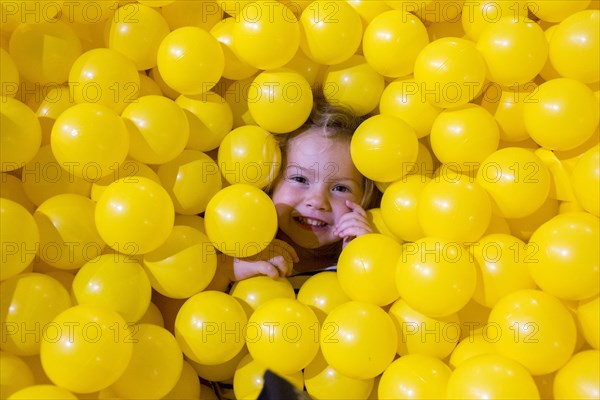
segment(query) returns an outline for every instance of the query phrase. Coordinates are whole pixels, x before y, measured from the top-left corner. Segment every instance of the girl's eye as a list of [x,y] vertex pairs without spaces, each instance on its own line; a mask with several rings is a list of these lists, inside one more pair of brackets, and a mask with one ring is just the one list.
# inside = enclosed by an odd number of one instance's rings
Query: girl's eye
[[342,185],[337,185],[333,187],[333,191],[337,191],[347,193],[347,192],[351,192],[351,189],[349,187]]
[[301,176],[293,176],[289,178],[291,182],[306,183],[307,181],[307,179],[305,177]]

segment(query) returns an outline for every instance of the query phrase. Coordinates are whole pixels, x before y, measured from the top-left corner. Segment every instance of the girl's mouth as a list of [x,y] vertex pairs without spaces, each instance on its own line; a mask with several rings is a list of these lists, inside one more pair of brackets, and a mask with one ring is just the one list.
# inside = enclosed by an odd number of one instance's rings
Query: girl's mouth
[[300,227],[306,230],[315,231],[322,231],[326,230],[329,224],[321,220],[308,217],[301,216],[297,216],[292,218]]

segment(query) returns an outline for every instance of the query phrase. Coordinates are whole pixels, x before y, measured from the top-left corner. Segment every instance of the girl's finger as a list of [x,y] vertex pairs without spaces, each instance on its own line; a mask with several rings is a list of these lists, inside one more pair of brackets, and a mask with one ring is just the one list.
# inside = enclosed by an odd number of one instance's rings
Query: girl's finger
[[338,236],[342,238],[353,237],[361,236],[371,232],[363,227],[365,226],[351,226],[346,228],[338,233]]
[[287,261],[284,257],[285,256],[279,256],[272,258],[270,261],[271,264],[276,267],[280,276],[287,276],[291,270],[291,266],[292,264]]
[[334,228],[333,233],[338,234],[343,230],[351,226],[363,226],[366,230],[372,231],[371,227],[366,218],[356,214],[348,213],[341,217],[338,223]]
[[258,264],[258,270],[259,274],[268,276],[274,280],[278,279],[280,275],[278,269],[270,263],[265,261],[259,261]]
[[366,211],[358,204],[350,200],[346,200],[345,205],[353,212],[363,216],[366,217]]

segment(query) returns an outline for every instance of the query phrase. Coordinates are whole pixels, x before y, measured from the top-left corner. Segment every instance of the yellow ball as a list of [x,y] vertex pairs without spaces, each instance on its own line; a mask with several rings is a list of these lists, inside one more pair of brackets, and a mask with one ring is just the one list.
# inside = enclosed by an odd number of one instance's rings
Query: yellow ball
[[261,275],[235,282],[231,288],[229,293],[235,298],[239,300],[245,308],[250,314],[260,306],[272,299],[279,298],[295,299],[296,295],[293,287],[289,280],[282,278],[275,280],[267,276]]
[[395,324],[398,332],[398,344],[397,351],[398,355],[403,356],[413,354],[417,354],[429,356],[442,360],[451,354],[456,346],[461,336],[461,327],[459,317],[455,313],[444,317],[434,318],[426,316],[410,307],[403,299],[399,299],[393,303],[388,312]]
[[187,144],[189,136],[189,124],[184,111],[174,101],[162,96],[152,95],[140,97],[136,102],[129,105],[124,109],[121,115],[127,127],[130,139],[129,150],[129,156],[134,159],[149,164],[161,164],[171,161],[181,153]]
[[90,393],[98,391],[112,384],[122,375],[131,359],[133,345],[131,341],[132,332],[127,323],[117,312],[104,307],[85,305],[77,305],[63,311],[52,320],[52,340],[45,340],[41,342],[40,356],[43,369],[52,382],[61,387],[77,393]]
[[283,4],[264,1],[258,1],[242,5],[240,13],[236,18],[232,34],[234,54],[242,61],[257,69],[266,70],[280,68],[293,58],[300,45],[300,25],[292,11]]
[[40,385],[33,385],[22,389],[12,394],[9,398],[12,400],[29,400],[34,399],[57,400],[76,400],[78,397],[66,389],[58,386],[52,385],[38,384]]
[[2,134],[0,138],[0,157],[1,171],[4,172],[16,170],[22,167],[26,163],[33,159],[40,148],[42,137],[41,125],[33,111],[23,103],[11,97],[1,97],[0,119],[2,126]]
[[583,208],[590,213],[596,216],[600,216],[600,147],[596,145],[585,152],[578,160],[572,172],[571,181],[576,199]]
[[338,277],[337,272],[331,271],[324,271],[309,277],[301,286],[297,295],[297,299],[301,302],[311,307],[321,322],[327,314],[339,305],[351,300],[341,287]]
[[212,27],[210,32],[221,44],[225,61],[223,73],[223,77],[232,80],[239,80],[248,78],[258,72],[258,68],[251,65],[244,61],[240,60],[234,51],[235,47],[234,42],[234,30],[236,25],[236,21],[234,17],[227,17]]
[[596,83],[600,78],[600,62],[595,56],[600,50],[600,31],[599,27],[600,11],[596,9],[579,11],[565,18],[556,28],[549,42],[549,57],[552,65],[561,76],[578,80],[584,83]]
[[136,160],[126,159],[123,163],[119,164],[117,169],[113,170],[112,173],[98,180],[93,183],[90,196],[92,200],[97,201],[107,187],[114,182],[125,177],[130,182],[136,182],[134,177],[144,177],[152,180],[160,184],[161,180],[153,168]]
[[[85,0],[75,3],[63,0],[57,2],[62,9],[61,20],[87,25],[101,25],[100,22],[105,21],[110,17],[127,19],[128,18],[133,18],[132,14],[135,13],[135,8],[130,6],[121,10],[116,8],[117,5],[112,3],[98,2],[91,0]],[[48,11],[52,10],[52,7],[48,6]]]
[[[194,370],[189,361],[183,360],[183,366],[180,377],[173,389],[162,398],[166,400],[171,400],[199,398],[200,396],[201,385],[198,378],[198,374]],[[203,394],[204,398],[208,397]]]
[[596,298],[580,301],[576,311],[578,320],[581,327],[582,334],[589,345],[596,349],[600,349],[600,301],[598,296],[594,297]]
[[[51,87],[46,93],[36,112],[39,117],[47,118],[52,120],[52,125],[62,112],[66,111],[67,109],[76,104],[73,97],[70,93],[70,88],[67,86],[59,86],[55,87]],[[44,145],[48,142],[44,141]],[[43,122],[43,119],[39,120]]]
[[373,304],[364,302],[351,301],[340,305],[331,311],[325,319],[322,325],[320,335],[320,344],[323,355],[328,364],[341,374],[347,377],[357,379],[371,379],[382,373],[393,360],[396,353],[397,341],[397,332],[391,317],[381,308]]
[[167,34],[161,42],[157,54],[157,67],[166,84],[179,93],[186,95],[192,95],[201,94],[208,91],[214,87],[221,77],[224,69],[224,57],[221,45],[214,36],[204,29],[192,26],[185,26],[174,30]]
[[14,393],[24,388],[29,387],[34,385],[34,377],[30,367],[20,357],[5,351],[0,351],[0,369],[2,372],[0,379],[1,384],[0,395],[3,398],[7,398]]
[[531,214],[542,206],[548,196],[550,189],[550,173],[541,159],[532,152],[524,148],[508,147],[496,151],[488,156],[482,163],[477,172],[476,181],[486,190],[493,200],[494,205],[502,216],[506,218],[520,218]]
[[592,6],[592,2],[589,0],[574,0],[567,2],[557,2],[550,0],[536,0],[529,3],[527,3],[532,13],[543,21],[558,23],[570,16]]
[[476,182],[469,178],[461,178],[453,180],[435,178],[427,183],[420,194],[417,206],[417,213],[419,224],[423,230],[425,236],[433,236],[461,243],[467,243],[477,241],[484,233],[489,226],[492,214],[492,204],[486,191]]
[[373,389],[374,385],[374,378],[366,379],[358,379],[345,376],[337,371],[328,364],[321,352],[319,352],[312,362],[303,369],[304,381],[307,393],[314,398],[342,398],[346,399],[355,398],[367,398]]
[[[136,67],[140,71],[147,70],[156,66],[158,48],[161,42],[170,31],[169,26],[164,18],[159,11],[148,6],[140,4],[135,7],[135,18],[113,18],[108,29],[108,36],[107,47],[117,51],[132,60]],[[124,7],[120,12],[126,11],[126,5]]]
[[359,116],[365,115],[373,111],[377,106],[384,88],[384,78],[366,61],[365,57],[358,55],[353,55],[348,59],[341,63],[326,67],[323,83],[323,92],[325,97],[329,103],[336,104],[347,107]]
[[498,149],[500,138],[500,132],[495,119],[486,109],[475,104],[465,104],[464,106],[452,108],[441,112],[433,122],[431,129],[431,148],[438,159],[445,164],[457,164],[458,168],[465,169],[469,166],[479,165],[484,159]]
[[13,58],[3,46],[0,50],[0,96],[13,97],[17,94],[20,82],[19,71]]
[[[150,324],[137,324],[135,332],[131,359],[125,370],[118,380],[108,388],[118,396],[128,398],[136,398],[157,399],[162,398],[174,388],[182,374],[183,362],[183,355],[173,334],[162,327]],[[160,379],[155,378],[160,375]]]
[[256,254],[265,249],[275,236],[277,229],[277,214],[274,205],[268,195],[257,188],[244,184],[236,184],[223,188],[212,197],[207,206],[204,218],[205,218],[206,233],[218,250],[233,257],[248,257]]
[[529,270],[533,279],[542,290],[559,298],[567,300],[581,300],[598,295],[600,288],[600,279],[599,262],[600,252],[597,244],[600,240],[600,222],[598,218],[588,213],[582,212],[574,212],[557,215],[540,226],[531,236],[529,243],[536,250],[529,263]]
[[382,216],[381,209],[379,208],[373,208],[366,210],[368,222],[374,227],[373,233],[379,233],[387,236],[402,244],[403,240],[398,237],[393,233],[390,230],[385,223]]
[[[383,12],[388,11],[392,9],[385,1],[377,2],[358,0],[352,0],[348,2],[355,10],[361,17],[364,27],[376,17]],[[310,3],[310,1],[307,1],[307,7]]]
[[518,0],[509,2],[505,1],[484,0],[484,1],[474,3],[464,2],[461,17],[461,23],[467,38],[474,41],[477,41],[486,27],[492,26],[503,18],[510,18],[516,21],[522,21],[528,16],[530,3],[524,0]]
[[558,370],[569,360],[573,353],[577,338],[577,332],[575,323],[570,311],[561,301],[548,293],[537,290],[521,290],[504,296],[491,310],[488,321],[489,328],[487,335],[493,342],[494,351],[503,356],[510,358],[524,366],[533,375],[544,375]]
[[175,336],[184,355],[198,363],[208,365],[214,365],[221,364],[235,357],[240,351],[245,343],[247,316],[241,304],[233,297],[222,292],[214,291],[203,291],[187,299],[178,311],[175,321]]
[[395,275],[396,271],[394,267],[401,255],[401,246],[396,240],[381,234],[367,234],[356,238],[347,245],[339,256],[337,274],[340,285],[345,293],[353,300],[367,302],[382,306],[392,303],[399,297],[395,281]]
[[233,113],[231,107],[224,98],[214,92],[210,91],[198,96],[178,96],[175,101],[185,112],[189,125],[189,138],[185,148],[202,151],[209,151],[218,147],[224,137],[233,128]]
[[433,237],[425,237],[410,243],[404,243],[403,248],[403,253],[398,263],[396,273],[396,282],[400,296],[415,310],[429,317],[443,317],[455,313],[464,307],[470,300],[474,292],[476,284],[476,274],[474,262],[463,245],[459,243]]
[[101,104],[83,103],[70,107],[58,117],[52,129],[51,138],[52,153],[56,159],[67,172],[90,182],[95,181],[114,172],[118,165],[125,160],[129,147],[130,140],[125,123],[117,112]]
[[[528,102],[524,106],[524,120],[527,131],[533,140],[541,146],[551,150],[560,151],[570,150],[586,142],[593,134],[598,124],[599,116],[597,101],[591,89],[584,84],[574,79],[566,78],[559,78],[542,83],[538,88],[534,96],[537,101]],[[564,135],[565,131],[569,131],[569,135]]]
[[420,354],[413,354],[404,356],[396,360],[383,372],[378,388],[378,398],[382,399],[419,398],[428,398],[432,399],[441,398],[445,398],[448,381],[451,375],[451,371],[449,367],[441,361],[431,356]]
[[106,245],[96,230],[95,221],[95,203],[90,199],[81,195],[64,193],[52,197],[43,202],[35,211],[34,218],[40,231],[40,249],[39,256],[45,262],[57,268],[69,270],[75,270],[81,267],[87,262],[102,254]]
[[157,183],[147,178],[141,177],[133,177],[132,179],[122,178],[109,185],[98,199],[95,212],[96,226],[100,235],[105,242],[116,251],[129,255],[135,255],[144,254],[157,248],[166,241],[173,227],[174,221],[174,209],[173,204],[166,190]]
[[34,24],[20,24],[10,37],[9,51],[23,79],[43,85],[48,84],[61,85],[68,80],[70,70],[74,62],[83,53],[80,39],[71,25],[61,21],[41,21]]
[[445,108],[456,107],[466,104],[475,98],[481,90],[485,81],[486,69],[485,61],[473,42],[460,38],[449,37],[439,39],[430,43],[420,52],[415,61],[414,70],[414,79],[420,85],[420,89],[427,101],[436,106]]
[[352,160],[359,171],[367,178],[380,182],[391,182],[402,178],[417,159],[418,149],[418,140],[414,129],[401,119],[387,115],[375,115],[364,121],[356,130],[352,138],[350,148]]
[[0,238],[3,248],[2,254],[3,256],[0,271],[0,282],[19,274],[25,270],[31,263],[37,255],[39,248],[39,240],[40,236],[39,229],[32,215],[20,204],[8,199],[2,197],[0,200],[0,215],[2,219],[2,224],[0,224]]
[[41,204],[46,200],[58,194],[69,193],[78,194],[87,197],[91,195],[92,182],[86,180],[82,177],[77,176],[70,173],[62,167],[53,155],[51,145],[43,145],[31,161],[26,164],[22,170],[21,180],[23,189],[28,199],[37,206]]
[[307,81],[301,74],[287,68],[278,68],[259,73],[246,90],[249,113],[257,125],[270,132],[276,134],[290,132],[300,127],[306,120],[312,111],[313,103],[313,96],[312,91]]
[[449,377],[447,388],[447,395],[449,399],[481,398],[516,398],[539,399],[538,389],[534,380],[530,374],[522,365],[508,358],[495,354],[481,354],[473,357],[458,365]]
[[68,77],[69,87],[76,103],[92,103],[105,106],[120,114],[127,105],[135,101],[138,97],[140,82],[139,75],[135,65],[130,59],[115,50],[107,48],[94,48],[83,53],[72,64]]
[[418,219],[417,209],[421,193],[431,179],[422,175],[409,175],[391,184],[384,192],[381,201],[381,211],[383,220],[388,229],[395,235],[405,241],[414,241],[421,238],[425,235]]
[[481,106],[487,110],[494,117],[499,129],[499,139],[505,142],[513,142],[517,143],[530,138],[529,134],[526,129],[523,116],[525,103],[532,101],[537,88],[537,86],[532,82],[519,87],[503,88],[498,85],[491,84],[485,88],[481,101]]
[[300,47],[308,57],[319,64],[332,65],[342,63],[355,54],[360,45],[363,34],[363,29],[360,15],[347,2],[330,2],[323,0],[316,0],[304,9],[299,19],[302,33]]
[[196,380],[198,376],[206,380],[215,382],[230,381],[234,376],[238,365],[248,354],[248,349],[244,346],[238,354],[226,362],[214,365],[206,365],[197,363],[188,359],[187,360],[191,365],[195,372]]
[[312,88],[317,87],[322,77],[322,70],[326,67],[312,60],[308,57],[299,49],[296,54],[284,67],[291,69],[301,74],[307,81]]
[[76,274],[72,284],[73,297],[78,304],[101,307],[118,312],[129,323],[137,322],[145,313],[149,306],[151,299],[151,286],[147,275],[141,265],[125,255],[116,253],[109,253],[89,261]]
[[223,139],[218,150],[218,162],[223,178],[231,184],[242,183],[251,185],[261,189],[271,184],[278,175],[281,167],[281,152],[275,137],[268,131],[258,126],[246,125],[230,131]]
[[490,80],[502,86],[513,86],[522,85],[532,80],[544,67],[548,54],[548,43],[541,27],[533,21],[525,19],[516,20],[512,17],[504,17],[483,29],[477,41],[477,48],[483,56],[487,66],[487,75]]
[[203,29],[208,30],[214,27],[217,23],[222,21],[224,13],[220,6],[222,2],[208,0],[200,2],[176,1],[169,1],[169,4],[161,6],[160,12],[167,22],[171,30],[187,26],[196,26]]
[[445,36],[448,36],[462,37],[465,33],[459,34],[463,28],[460,22],[461,14],[464,4],[464,0],[452,1],[427,0],[421,3],[415,3],[410,0],[404,10],[412,12],[422,20],[429,23],[428,28],[435,24],[447,24],[447,28],[451,25],[456,26],[452,28],[456,34],[449,34]]
[[367,62],[381,75],[394,78],[403,77],[412,73],[415,60],[419,53],[429,42],[427,31],[422,21],[412,14],[399,10],[392,10],[381,13],[368,24],[363,36],[362,49]]
[[[484,354],[493,354],[494,352],[491,341],[481,333],[483,329],[475,330],[468,329],[468,335],[460,341],[451,354],[448,363],[449,366],[455,369],[464,362],[476,356]],[[475,321],[464,321],[470,324]]]
[[222,187],[221,173],[217,165],[213,159],[206,154],[199,151],[186,149],[175,158],[168,162],[159,166],[157,171],[157,175],[160,180],[162,187],[166,189],[172,200],[176,213],[183,215],[193,215],[201,213],[205,211],[209,201]]
[[556,373],[554,380],[553,393],[555,399],[594,399],[600,391],[600,385],[597,378],[600,372],[600,353],[597,349],[583,351],[576,354]]
[[505,296],[513,292],[524,289],[535,289],[536,286],[528,270],[529,263],[535,262],[539,247],[533,243],[527,244],[516,237],[509,234],[498,233],[486,235],[470,247],[477,266],[477,284],[473,299],[483,306],[490,308]]
[[2,345],[2,349],[16,355],[27,356],[35,356],[39,354],[41,343],[47,340],[55,334],[54,327],[51,323],[56,316],[70,307],[72,302],[68,292],[59,281],[45,274],[37,273],[23,273],[9,279],[2,281],[0,297],[2,306],[0,310],[0,318],[5,334]]
[[381,114],[394,116],[402,119],[410,125],[415,131],[419,139],[425,137],[431,133],[433,123],[442,110],[426,101],[425,95],[421,90],[421,86],[413,78],[399,78],[389,83],[383,91],[380,98],[379,109]]
[[313,360],[319,350],[319,322],[314,312],[308,306],[293,298],[274,298],[257,307],[249,318],[246,330],[246,343],[250,354],[252,358],[276,373],[283,375],[288,375],[301,370]]

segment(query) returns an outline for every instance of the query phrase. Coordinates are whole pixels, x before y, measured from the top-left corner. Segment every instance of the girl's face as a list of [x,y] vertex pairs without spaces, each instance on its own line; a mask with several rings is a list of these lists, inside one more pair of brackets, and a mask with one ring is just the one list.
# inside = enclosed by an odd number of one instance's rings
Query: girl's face
[[313,249],[341,240],[333,231],[341,216],[351,211],[345,204],[347,199],[359,204],[363,195],[363,177],[352,162],[350,152],[350,143],[342,139],[325,138],[314,130],[309,130],[289,141],[287,151],[287,163],[275,184],[272,196],[277,212],[280,230],[298,245],[304,248]]

